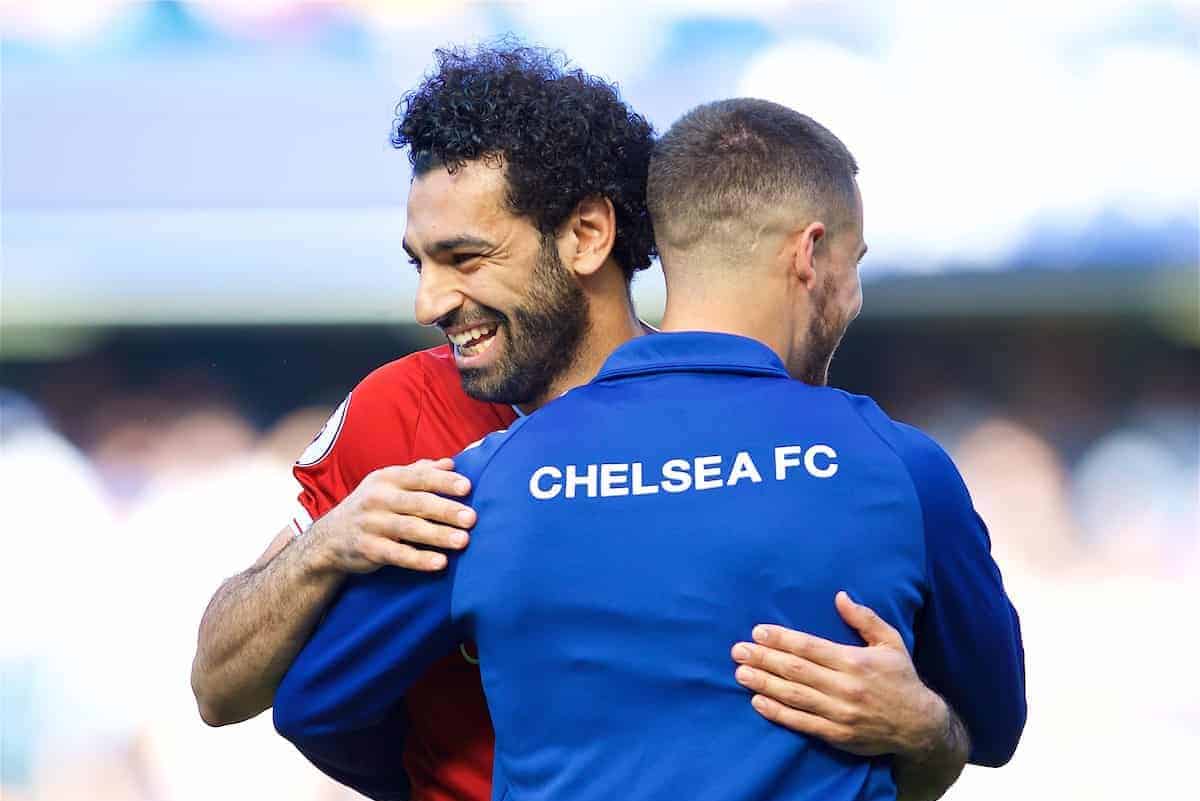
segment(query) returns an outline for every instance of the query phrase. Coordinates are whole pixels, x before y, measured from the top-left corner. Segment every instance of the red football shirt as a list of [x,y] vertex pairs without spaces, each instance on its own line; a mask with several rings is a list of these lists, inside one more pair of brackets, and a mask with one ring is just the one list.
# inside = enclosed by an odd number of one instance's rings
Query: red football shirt
[[[407,464],[421,459],[451,456],[487,434],[507,427],[517,415],[512,408],[475,401],[464,394],[449,346],[440,346],[389,363],[369,374],[346,398],[296,464],[293,471],[302,488],[293,524],[299,534],[348,495],[369,473],[381,467]],[[466,645],[433,666],[406,696],[410,728],[404,744],[403,759],[412,783],[412,801],[489,801],[491,794],[494,735],[472,646]]]

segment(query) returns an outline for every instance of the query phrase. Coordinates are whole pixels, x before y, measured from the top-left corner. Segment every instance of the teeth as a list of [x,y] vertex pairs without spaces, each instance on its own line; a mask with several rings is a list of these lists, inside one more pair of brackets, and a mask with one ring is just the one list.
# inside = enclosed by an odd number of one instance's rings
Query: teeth
[[453,334],[449,334],[448,337],[455,346],[461,348],[476,339],[486,336],[494,334],[496,330],[494,326],[479,326],[460,333]]

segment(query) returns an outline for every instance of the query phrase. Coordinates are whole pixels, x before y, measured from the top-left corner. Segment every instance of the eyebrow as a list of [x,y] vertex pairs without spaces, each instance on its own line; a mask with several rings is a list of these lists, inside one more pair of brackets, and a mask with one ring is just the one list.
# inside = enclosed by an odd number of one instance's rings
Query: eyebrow
[[[469,235],[459,235],[434,242],[428,249],[430,254],[444,253],[465,247],[469,247],[481,249],[494,249],[494,244],[486,239]],[[406,253],[411,257],[416,258],[406,239],[401,244]]]

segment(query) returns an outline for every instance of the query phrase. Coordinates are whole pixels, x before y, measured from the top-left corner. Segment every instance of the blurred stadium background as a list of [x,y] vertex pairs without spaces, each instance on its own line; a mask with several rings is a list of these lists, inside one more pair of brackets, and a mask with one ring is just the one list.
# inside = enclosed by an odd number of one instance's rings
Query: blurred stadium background
[[[284,522],[293,494],[288,466],[348,389],[376,365],[438,340],[411,322],[415,278],[400,249],[408,166],[387,144],[393,104],[430,64],[433,47],[509,33],[565,50],[581,67],[619,81],[627,98],[662,130],[691,105],[719,97],[754,94],[785,102],[830,125],[859,157],[871,253],[863,267],[866,307],[834,364],[834,384],[876,396],[892,415],[932,430],[955,456],[986,519],[1026,632],[1031,716],[1024,744],[1009,768],[968,771],[950,799],[1178,799],[1200,742],[1200,690],[1196,681],[1200,494],[1200,10],[1194,2],[802,2],[715,0],[592,4],[423,2],[4,0],[0,2],[3,176],[0,479],[5,522],[0,527],[0,791],[5,799],[327,799],[344,797],[273,736],[267,716],[232,729],[206,730],[193,708],[187,677],[199,614],[221,578],[247,566]],[[662,280],[654,273],[636,281],[637,304],[649,320],[662,310]]]

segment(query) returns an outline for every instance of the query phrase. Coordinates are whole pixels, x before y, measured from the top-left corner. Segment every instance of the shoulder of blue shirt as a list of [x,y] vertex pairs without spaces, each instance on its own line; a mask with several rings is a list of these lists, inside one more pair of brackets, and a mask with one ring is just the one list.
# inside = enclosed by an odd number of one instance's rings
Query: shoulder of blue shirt
[[[966,488],[951,458],[933,438],[916,427],[893,420],[872,398],[833,388],[821,388],[830,395],[841,398],[856,414],[897,456],[907,469],[919,494],[932,483],[947,481],[964,492]],[[482,481],[485,472],[500,452],[523,433],[534,432],[543,425],[555,426],[570,422],[561,419],[560,413],[569,412],[573,400],[581,400],[594,385],[586,384],[565,393],[535,413],[519,417],[507,429],[491,433],[468,446],[455,457],[456,469],[471,479],[474,487]]]
[[[986,526],[976,512],[966,486],[950,455],[931,437],[916,427],[893,420],[869,397],[827,388],[829,396],[839,398],[896,456],[905,469],[919,503],[925,543],[929,601],[922,620],[927,634],[918,640],[913,656],[923,679],[942,694],[967,725],[972,738],[971,763],[998,767],[1012,758],[1027,716],[1024,692],[1024,658],[1017,615],[1003,589],[1002,578],[990,554],[991,544]],[[485,495],[511,492],[511,481],[489,481],[488,475],[494,464],[503,472],[504,451],[546,426],[570,425],[574,402],[586,400],[595,385],[589,384],[570,391],[535,414],[517,419],[509,429],[488,435],[456,457],[456,468],[472,480],[471,504]],[[987,630],[976,620],[987,620],[994,641],[964,648],[960,642],[948,642],[968,632]],[[989,686],[991,698],[978,692],[972,681],[975,676]],[[986,664],[988,675],[979,676]]]

